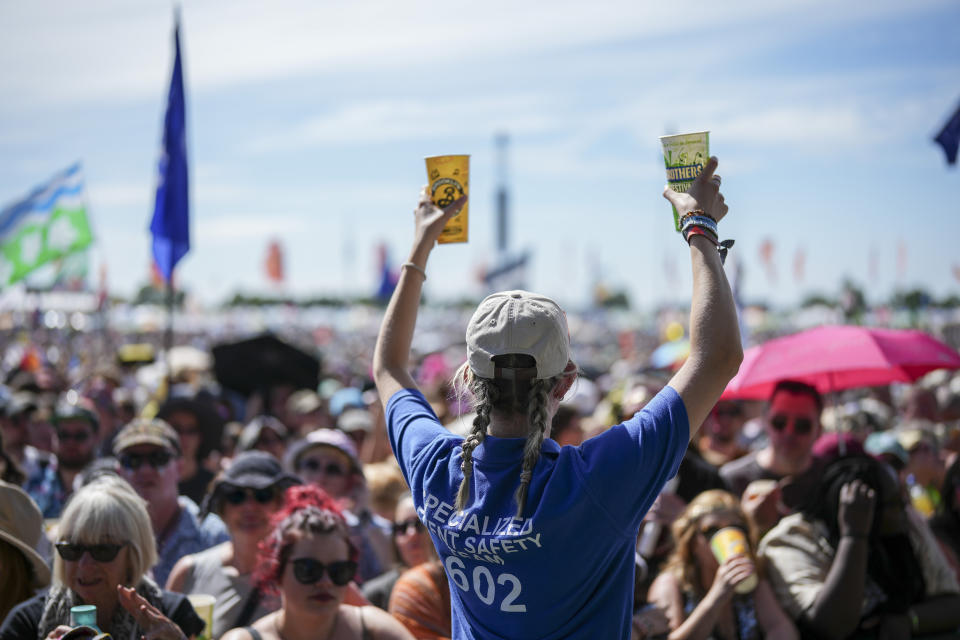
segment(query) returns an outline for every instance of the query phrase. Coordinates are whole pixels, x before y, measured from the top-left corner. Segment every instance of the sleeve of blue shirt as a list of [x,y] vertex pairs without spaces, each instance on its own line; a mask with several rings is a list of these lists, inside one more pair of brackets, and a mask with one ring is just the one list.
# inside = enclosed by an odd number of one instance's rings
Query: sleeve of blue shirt
[[675,390],[668,386],[663,388],[647,406],[627,421],[611,428],[599,435],[584,442],[578,449],[578,469],[587,488],[594,498],[608,513],[614,525],[620,527],[624,534],[635,534],[644,516],[667,481],[675,475],[689,442],[689,425],[686,410],[682,400]]
[[402,472],[410,487],[414,489],[419,484],[414,480],[422,477],[426,464],[443,450],[460,443],[462,439],[444,428],[427,401],[419,391],[414,389],[404,389],[394,394],[388,402],[385,413],[389,440]]

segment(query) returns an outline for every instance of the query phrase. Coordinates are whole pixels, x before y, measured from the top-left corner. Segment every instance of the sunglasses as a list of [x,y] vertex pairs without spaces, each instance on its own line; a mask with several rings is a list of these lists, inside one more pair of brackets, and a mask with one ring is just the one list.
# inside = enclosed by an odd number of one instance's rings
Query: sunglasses
[[783,432],[791,421],[793,425],[793,432],[798,435],[807,435],[811,433],[813,429],[813,423],[810,418],[793,416],[782,414],[776,414],[770,420],[770,425],[776,432]]
[[164,451],[156,451],[148,454],[138,454],[134,453],[122,454],[119,459],[121,466],[126,469],[132,471],[138,470],[143,464],[147,464],[156,470],[163,468],[172,460],[173,456],[171,453]]
[[85,552],[89,552],[92,558],[99,563],[105,563],[112,562],[117,556],[121,548],[126,544],[107,544],[85,545],[62,541],[55,544],[58,553],[63,560],[74,562],[79,561]]
[[224,499],[230,504],[235,505],[240,505],[246,502],[251,498],[261,505],[267,504],[275,500],[276,492],[274,488],[251,489],[238,488],[229,490],[224,493]]
[[65,441],[72,440],[78,443],[86,442],[90,438],[91,434],[85,430],[80,432],[58,432],[57,436],[59,441]]
[[393,523],[393,534],[395,535],[406,534],[412,526],[417,533],[422,532],[425,528],[422,522],[417,518],[411,518],[404,521]]
[[324,564],[312,558],[300,558],[292,561],[294,577],[300,583],[306,585],[314,584],[321,580],[325,572],[330,576],[330,580],[337,586],[345,586],[351,581],[356,573],[358,566],[356,562],[348,560]]
[[322,471],[328,476],[342,476],[346,474],[346,470],[338,464],[332,462],[328,463],[324,466],[321,461],[313,459],[305,459],[300,464],[300,469],[310,472],[315,473]]

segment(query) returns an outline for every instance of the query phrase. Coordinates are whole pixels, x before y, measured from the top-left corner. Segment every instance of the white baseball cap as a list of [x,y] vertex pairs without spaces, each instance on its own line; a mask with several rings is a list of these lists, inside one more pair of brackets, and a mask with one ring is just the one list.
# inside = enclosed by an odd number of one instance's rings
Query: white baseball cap
[[569,332],[564,312],[554,301],[544,296],[520,290],[493,293],[482,301],[469,322],[466,333],[469,366],[476,375],[485,378],[497,377],[493,357],[510,354],[524,354],[533,357],[536,363],[536,379],[549,379],[564,372],[569,361]]

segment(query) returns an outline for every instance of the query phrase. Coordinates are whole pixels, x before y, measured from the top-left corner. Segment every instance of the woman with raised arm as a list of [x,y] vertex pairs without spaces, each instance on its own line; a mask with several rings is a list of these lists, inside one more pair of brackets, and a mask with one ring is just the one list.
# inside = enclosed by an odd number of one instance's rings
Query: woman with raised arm
[[417,207],[414,244],[384,318],[374,356],[374,376],[385,410],[389,438],[423,520],[442,559],[451,585],[452,638],[630,638],[633,597],[634,547],[641,520],[665,482],[674,475],[690,439],[739,367],[742,354],[732,294],[723,272],[715,226],[727,213],[713,157],[687,193],[663,192],[683,218],[693,269],[690,357],[666,387],[639,414],[580,445],[560,447],[547,437],[551,418],[576,377],[564,312],[550,298],[522,291],[495,293],[481,302],[466,329],[467,361],[454,380],[474,396],[476,415],[470,435],[462,439],[443,428],[409,374],[409,355],[428,258],[443,226],[465,203],[462,198],[441,211],[423,190]]

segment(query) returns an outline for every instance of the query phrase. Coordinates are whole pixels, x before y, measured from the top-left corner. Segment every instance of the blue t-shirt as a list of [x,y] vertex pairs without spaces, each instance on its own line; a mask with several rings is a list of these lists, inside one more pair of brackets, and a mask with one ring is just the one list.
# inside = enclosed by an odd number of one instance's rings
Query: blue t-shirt
[[390,443],[411,488],[420,518],[426,525],[446,569],[450,584],[453,639],[629,638],[634,579],[634,548],[641,520],[667,480],[675,475],[690,438],[686,409],[676,391],[666,386],[644,409],[629,420],[573,448],[545,439],[532,477],[523,519],[514,519],[524,439],[488,437],[473,452],[474,465],[470,502],[461,514],[453,509],[461,478],[462,439],[443,428],[419,390],[400,390],[388,402],[386,414]]

